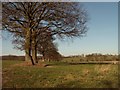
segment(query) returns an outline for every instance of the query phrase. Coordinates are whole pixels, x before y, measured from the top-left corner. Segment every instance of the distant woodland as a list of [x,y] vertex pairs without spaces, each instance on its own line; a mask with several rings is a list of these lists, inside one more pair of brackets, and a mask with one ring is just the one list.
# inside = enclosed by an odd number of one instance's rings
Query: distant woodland
[[[80,55],[66,56],[68,57],[62,56],[62,58],[58,60],[53,59],[53,60],[50,61],[59,61],[63,59],[64,58],[71,58],[71,61],[73,58],[73,61],[75,57],[76,58],[80,60],[78,61],[118,61],[119,59],[118,60],[118,55],[105,54],[105,55],[94,53],[95,54],[91,54],[83,55],[85,54]],[[0,56],[1,59],[2,57],[2,60],[18,60],[25,61],[25,56],[21,56],[11,55],[3,55],[5,56]],[[42,57],[40,56],[38,56],[39,60],[42,60]],[[47,60],[46,59],[46,61],[47,61]]]

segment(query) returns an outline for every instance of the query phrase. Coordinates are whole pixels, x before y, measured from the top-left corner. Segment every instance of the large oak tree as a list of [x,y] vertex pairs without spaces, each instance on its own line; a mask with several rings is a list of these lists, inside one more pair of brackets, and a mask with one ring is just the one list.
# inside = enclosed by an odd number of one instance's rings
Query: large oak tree
[[87,30],[87,28],[86,24],[88,19],[87,18],[87,14],[85,10],[81,5],[80,3],[76,2],[5,2],[4,4],[3,2],[2,13],[3,19],[2,21],[3,29],[13,33],[16,37],[24,39],[24,43],[25,47],[24,46],[26,60],[31,60],[33,65],[34,65],[34,59],[37,63],[36,55],[37,57],[37,37],[41,34],[43,30],[41,29],[46,28],[46,32],[49,33],[50,36],[58,36],[62,38],[67,37],[77,37],[81,36],[85,34]]

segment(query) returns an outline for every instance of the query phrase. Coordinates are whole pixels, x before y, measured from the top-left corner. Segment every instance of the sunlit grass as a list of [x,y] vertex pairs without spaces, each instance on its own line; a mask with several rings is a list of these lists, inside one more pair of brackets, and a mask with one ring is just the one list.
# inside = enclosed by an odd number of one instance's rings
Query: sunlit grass
[[15,66],[15,64],[18,64],[24,62],[22,61],[3,61],[3,87],[8,87],[25,88],[58,88],[56,87],[65,88],[67,87],[72,88],[110,88],[114,88],[118,87],[118,65],[114,65],[110,64],[106,65],[90,64],[70,65],[65,63],[57,63],[55,62],[47,63],[53,66],[52,67],[48,67],[30,66]]

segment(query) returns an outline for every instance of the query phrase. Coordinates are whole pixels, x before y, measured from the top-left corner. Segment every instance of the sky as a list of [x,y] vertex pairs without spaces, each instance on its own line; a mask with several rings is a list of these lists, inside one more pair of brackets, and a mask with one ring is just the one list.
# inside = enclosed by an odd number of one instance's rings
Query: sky
[[[90,19],[89,18],[88,27],[89,28],[87,33],[85,37],[77,38],[72,39],[63,41],[59,40],[56,40],[56,43],[58,43],[58,49],[61,54],[65,56],[73,55],[88,54],[94,53],[111,54],[118,54],[118,9],[117,2],[87,2],[83,3],[84,7],[87,11]],[[2,33],[3,36],[2,41],[2,55],[24,55],[24,52],[22,52],[13,48],[14,47],[12,43],[12,36],[5,34],[7,33]]]

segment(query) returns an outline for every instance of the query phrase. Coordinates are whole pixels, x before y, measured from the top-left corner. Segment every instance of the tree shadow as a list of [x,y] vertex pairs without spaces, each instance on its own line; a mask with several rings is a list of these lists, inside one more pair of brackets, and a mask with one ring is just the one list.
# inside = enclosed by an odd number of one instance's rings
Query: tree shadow
[[[115,86],[115,83],[109,80],[103,80],[101,82],[104,85],[105,88],[118,88],[117,82]],[[116,86],[116,87],[115,87]]]

